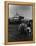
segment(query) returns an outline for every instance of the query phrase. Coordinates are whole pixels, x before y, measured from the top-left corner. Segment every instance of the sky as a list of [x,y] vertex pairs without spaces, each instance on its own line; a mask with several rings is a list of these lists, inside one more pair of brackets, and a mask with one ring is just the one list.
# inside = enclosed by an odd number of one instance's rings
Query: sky
[[32,6],[25,6],[13,5],[9,5],[9,16],[10,18],[16,16],[22,16],[26,19],[32,19]]

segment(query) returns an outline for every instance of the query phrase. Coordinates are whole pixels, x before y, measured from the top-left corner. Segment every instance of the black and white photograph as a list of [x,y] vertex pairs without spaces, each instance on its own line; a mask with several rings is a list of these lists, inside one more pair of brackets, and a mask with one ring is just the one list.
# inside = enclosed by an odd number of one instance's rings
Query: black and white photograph
[[6,1],[5,4],[5,42],[6,46],[8,43],[9,45],[14,44],[21,44],[30,43],[34,43],[35,41],[35,4],[31,2],[13,2],[15,1],[11,2],[12,1]]
[[24,6],[20,5],[9,5],[9,11],[8,24],[8,42],[12,42],[25,41],[32,41],[33,39],[33,32],[32,27],[33,23],[32,16],[32,6],[26,6],[22,5]]

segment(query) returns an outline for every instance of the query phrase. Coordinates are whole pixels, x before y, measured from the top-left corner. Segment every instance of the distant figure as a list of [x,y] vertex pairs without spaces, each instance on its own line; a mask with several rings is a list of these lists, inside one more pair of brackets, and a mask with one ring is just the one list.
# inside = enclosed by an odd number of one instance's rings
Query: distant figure
[[27,27],[27,36],[29,36],[30,38],[31,34],[31,28],[29,27]]
[[21,33],[24,33],[26,30],[27,25],[25,23],[21,23],[19,26],[19,31],[21,31]]
[[27,36],[27,29],[26,31],[27,25],[25,23],[21,23],[19,26],[18,30],[20,33],[19,34],[19,38],[20,36],[22,40],[23,39]]

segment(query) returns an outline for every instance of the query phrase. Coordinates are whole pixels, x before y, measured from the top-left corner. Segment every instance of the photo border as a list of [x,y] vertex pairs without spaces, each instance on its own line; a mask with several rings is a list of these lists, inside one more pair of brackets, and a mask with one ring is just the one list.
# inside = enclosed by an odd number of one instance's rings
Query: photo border
[[[5,28],[4,26],[5,30],[4,28],[5,31],[4,34],[5,32],[5,44],[7,45],[18,44],[24,44],[35,43],[35,3],[29,2],[23,2],[11,1],[6,1],[4,2],[5,6],[4,5],[5,9],[5,14],[4,18],[5,24],[4,22]],[[33,25],[33,41],[27,41],[15,42],[8,42],[8,21],[9,9],[9,4],[15,5],[13,4],[18,5],[22,5],[26,6],[24,5],[28,6],[32,6],[32,13]]]

